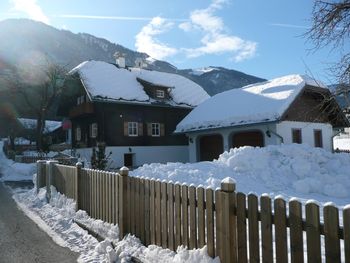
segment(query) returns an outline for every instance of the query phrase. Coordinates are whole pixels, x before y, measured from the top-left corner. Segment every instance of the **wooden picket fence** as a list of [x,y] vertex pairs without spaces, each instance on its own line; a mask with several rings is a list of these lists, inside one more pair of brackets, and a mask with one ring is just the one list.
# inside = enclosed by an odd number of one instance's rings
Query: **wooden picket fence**
[[219,256],[222,262],[323,262],[343,262],[350,263],[350,206],[343,210],[343,221],[339,222],[339,209],[331,204],[323,208],[323,221],[320,217],[320,208],[316,203],[310,202],[305,205],[296,200],[286,201],[281,198],[272,199],[266,195],[259,197],[253,194],[246,195],[235,191],[235,184],[228,181],[222,183],[221,189],[216,190],[132,177],[128,177],[128,169],[121,169],[120,173],[115,173],[81,168],[81,164],[74,167],[60,165],[55,162],[38,161],[37,187],[54,185],[60,192],[77,201],[77,209],[85,210],[94,218],[119,225],[121,237],[129,233],[138,236],[145,245],[154,244],[174,250],[181,244],[191,249],[207,246],[208,254],[213,257]]

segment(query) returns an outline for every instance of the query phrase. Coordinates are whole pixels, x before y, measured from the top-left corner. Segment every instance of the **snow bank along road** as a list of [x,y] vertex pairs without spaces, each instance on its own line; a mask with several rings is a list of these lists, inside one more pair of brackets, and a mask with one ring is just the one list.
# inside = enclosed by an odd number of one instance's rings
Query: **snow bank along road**
[[32,221],[19,210],[11,195],[0,181],[0,263],[23,262],[36,262],[40,263],[53,262],[59,262],[63,263],[68,262],[76,262],[77,260],[78,254],[71,251],[58,245]]

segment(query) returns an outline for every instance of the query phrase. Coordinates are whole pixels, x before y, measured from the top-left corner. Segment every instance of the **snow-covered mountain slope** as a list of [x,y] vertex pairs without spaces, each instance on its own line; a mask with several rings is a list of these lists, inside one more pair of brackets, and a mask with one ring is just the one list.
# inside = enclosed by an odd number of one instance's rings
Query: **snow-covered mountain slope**
[[[0,41],[0,61],[6,61],[13,65],[17,65],[26,60],[31,59],[41,59],[45,56],[49,56],[54,61],[72,68],[87,60],[98,60],[108,62],[115,62],[113,56],[116,51],[125,54],[126,60],[126,65],[134,67],[136,58],[143,58],[146,69],[149,69],[171,73],[176,73],[191,79],[201,86],[211,95],[230,89],[235,88],[262,81],[264,79],[259,78],[236,71],[219,67],[211,67],[202,74],[198,74],[200,70],[184,69],[179,69],[167,62],[153,59],[146,54],[134,51],[117,44],[112,43],[108,40],[84,33],[75,34],[66,30],[60,30],[42,23],[26,19],[8,19],[0,22],[0,39],[6,39],[6,41]],[[210,70],[212,68],[216,70]]]

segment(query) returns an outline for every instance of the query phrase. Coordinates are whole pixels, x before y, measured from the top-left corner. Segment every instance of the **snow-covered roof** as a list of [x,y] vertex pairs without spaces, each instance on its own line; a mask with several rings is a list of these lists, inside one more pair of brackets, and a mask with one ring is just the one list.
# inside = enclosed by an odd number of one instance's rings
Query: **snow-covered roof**
[[171,87],[170,94],[172,100],[167,102],[169,104],[183,106],[196,106],[210,97],[201,86],[182,76],[175,74],[153,71],[137,68],[119,68],[112,64],[100,61],[92,61],[85,61],[69,72],[72,73],[78,72],[85,88],[93,100],[97,99],[129,101],[139,102],[149,104],[156,101],[146,94],[142,85],[137,79],[140,79],[158,86]]
[[[62,126],[62,122],[60,121],[56,121],[46,120],[45,123],[44,133],[49,133],[53,131],[54,131]],[[35,129],[37,125],[37,120],[35,119],[22,118],[18,118],[18,120],[22,125],[25,129]]]
[[214,128],[234,126],[257,123],[277,121],[283,114],[306,85],[324,88],[327,87],[323,84],[314,80],[311,77],[303,75],[288,75],[260,83],[249,85],[239,89],[234,89],[215,95],[198,106],[191,112],[177,125],[176,132],[184,132]]

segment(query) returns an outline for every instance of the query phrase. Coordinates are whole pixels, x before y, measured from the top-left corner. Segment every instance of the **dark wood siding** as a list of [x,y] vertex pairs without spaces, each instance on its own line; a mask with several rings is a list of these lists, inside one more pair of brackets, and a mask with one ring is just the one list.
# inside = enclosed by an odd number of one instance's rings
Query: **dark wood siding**
[[239,132],[232,135],[232,147],[235,148],[243,146],[252,146],[257,147],[255,146],[263,147],[264,145],[264,139],[263,135],[261,131],[248,131],[244,132]]
[[[173,133],[178,123],[189,113],[191,109],[187,108],[164,107],[132,104],[110,103],[94,103],[94,113],[89,115],[80,116],[72,119],[73,127],[79,125],[82,130],[82,141],[79,146],[94,146],[97,140],[106,142],[107,146],[153,146],[176,145],[187,145],[188,141],[186,135],[174,135]],[[137,122],[139,132],[138,136],[126,136],[125,131],[125,126],[127,122]],[[160,123],[161,127],[161,136],[156,137],[148,135],[147,123]],[[88,136],[89,130],[89,125],[94,122],[98,122],[98,138],[95,139]]]
[[223,140],[222,136],[217,134],[218,135],[211,135],[203,136],[199,138],[200,156],[200,161],[213,161],[211,160],[216,159],[220,156],[219,155],[223,153]]
[[282,120],[293,121],[307,122],[322,123],[329,123],[336,127],[343,127],[347,126],[344,114],[341,111],[340,107],[330,95],[329,92],[323,89],[306,86],[305,90],[294,101],[289,107],[285,113],[282,117]]

